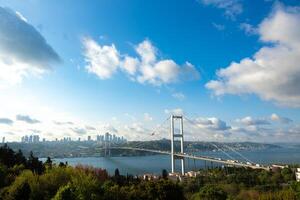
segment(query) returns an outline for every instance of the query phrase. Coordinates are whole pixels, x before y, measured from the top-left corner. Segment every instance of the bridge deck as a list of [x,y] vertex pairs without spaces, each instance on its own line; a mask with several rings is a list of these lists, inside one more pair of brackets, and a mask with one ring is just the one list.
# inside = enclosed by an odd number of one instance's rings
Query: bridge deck
[[[259,165],[260,166],[252,165],[248,164],[230,160],[225,160],[220,158],[216,158],[204,156],[199,156],[183,153],[185,154],[179,153],[174,153],[175,156],[193,159],[198,160],[202,160],[219,163],[236,166],[243,167],[248,167],[254,169],[260,169],[269,170],[271,169],[267,166],[263,166]],[[171,155],[171,152],[167,151],[163,151],[157,150],[148,149],[129,147],[110,147],[110,149],[121,149],[128,150],[141,151],[150,152],[154,153]]]

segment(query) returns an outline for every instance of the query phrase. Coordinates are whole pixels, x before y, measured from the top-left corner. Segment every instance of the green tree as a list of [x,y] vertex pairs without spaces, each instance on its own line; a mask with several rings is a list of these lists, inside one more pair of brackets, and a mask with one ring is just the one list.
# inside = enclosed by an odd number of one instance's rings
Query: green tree
[[115,170],[115,177],[119,177],[120,175],[119,169],[117,167]]
[[21,150],[17,150],[19,151],[15,154],[15,158],[16,164],[22,165],[21,164],[25,166],[27,162],[27,161],[24,155],[23,156],[23,152]]
[[16,160],[14,151],[11,148],[10,149],[6,143],[5,145],[0,147],[0,163],[1,163],[6,166],[9,167],[11,167],[15,165],[16,164]]
[[162,177],[163,179],[167,179],[168,177],[168,173],[166,169],[163,169],[162,172]]
[[208,185],[201,188],[199,194],[199,198],[202,200],[226,200],[227,198],[227,194],[220,188],[216,186],[210,185]]
[[28,159],[27,167],[33,172],[38,174],[42,174],[44,170],[44,167],[42,162],[38,160],[38,158],[33,156],[33,152],[30,152],[30,155]]
[[75,196],[74,188],[70,185],[72,184],[67,184],[67,185],[60,187],[55,196],[53,199],[54,200],[76,200],[77,198],[76,194]]
[[158,195],[158,199],[162,200],[167,199],[178,199],[176,200],[184,199],[183,189],[179,184],[172,182],[169,180],[161,180],[157,182],[156,189]]
[[284,168],[281,170],[281,174],[283,178],[284,182],[288,183],[287,182],[295,180],[295,174],[292,170],[291,168]]
[[46,164],[44,165],[50,168],[52,168],[52,161],[50,157],[47,157],[47,159],[44,164]]
[[31,190],[30,186],[27,181],[27,180],[21,178],[16,180],[13,185],[12,185],[8,188],[6,196],[4,196],[3,200],[20,200],[20,199],[24,200],[28,200],[30,196]]
[[0,165],[0,188],[4,187],[6,183],[6,177],[8,172],[7,171],[7,167],[1,164]]

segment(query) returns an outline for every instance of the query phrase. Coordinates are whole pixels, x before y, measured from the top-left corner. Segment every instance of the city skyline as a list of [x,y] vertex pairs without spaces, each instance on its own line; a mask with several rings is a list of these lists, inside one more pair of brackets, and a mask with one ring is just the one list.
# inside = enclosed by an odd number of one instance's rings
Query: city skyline
[[[75,141],[80,142],[85,141],[83,142],[90,141],[96,141],[102,143],[106,141],[107,141],[118,144],[118,143],[122,143],[127,141],[127,139],[122,136],[120,136],[106,132],[104,135],[99,134],[94,137],[87,135],[86,137],[82,137],[74,138],[70,137],[56,138],[52,140],[50,140],[46,138],[41,138],[40,135],[25,135],[21,137],[21,143],[30,143],[49,142],[66,142]],[[5,137],[2,138],[2,143],[5,143]]]
[[[109,132],[133,140],[148,140],[168,138],[169,122],[163,123],[171,114],[184,115],[194,124],[184,123],[187,140],[206,141],[300,142],[300,49],[300,3],[295,0],[249,2],[237,0],[230,1],[198,0],[179,1],[175,5],[170,1],[157,1],[141,2],[137,0],[123,1],[93,1],[89,2],[68,0],[57,3],[50,1],[36,1],[0,0],[0,135],[7,141],[20,141],[24,135],[38,135],[42,138],[86,138],[90,136],[94,138],[101,133]],[[161,128],[159,134],[152,134],[157,128]]]

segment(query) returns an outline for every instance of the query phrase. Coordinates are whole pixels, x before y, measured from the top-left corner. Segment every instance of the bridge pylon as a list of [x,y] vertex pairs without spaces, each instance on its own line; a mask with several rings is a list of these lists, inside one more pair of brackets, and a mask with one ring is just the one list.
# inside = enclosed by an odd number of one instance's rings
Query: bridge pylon
[[[183,176],[185,173],[185,162],[184,157],[181,157],[179,158],[174,155],[175,154],[175,150],[174,145],[175,138],[180,138],[180,153],[183,154],[184,154],[184,141],[183,122],[183,116],[179,115],[171,115],[170,121],[171,121],[170,127],[171,145],[171,170],[173,174],[175,171],[175,161],[176,159],[180,159],[181,161],[181,172]],[[178,134],[175,133],[174,124],[175,120],[177,122],[179,119],[180,133]]]

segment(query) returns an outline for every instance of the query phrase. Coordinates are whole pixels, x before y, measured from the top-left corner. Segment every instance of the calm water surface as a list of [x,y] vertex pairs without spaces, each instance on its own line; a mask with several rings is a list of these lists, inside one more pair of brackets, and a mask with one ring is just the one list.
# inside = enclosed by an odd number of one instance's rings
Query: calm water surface
[[[54,159],[55,162],[68,162],[68,164],[74,166],[80,164],[103,168],[107,170],[111,175],[114,171],[117,167],[119,169],[121,174],[134,174],[132,175],[147,173],[161,174],[162,169],[166,169],[170,172],[170,156],[166,155],[153,155],[151,156],[121,157],[112,157],[108,158],[100,157],[84,157],[72,158]],[[250,160],[256,163],[265,164],[283,163],[288,164],[300,164],[300,148],[282,148],[278,149],[261,150],[251,151],[241,151],[240,153]],[[212,167],[211,163],[197,160],[198,161],[191,160],[189,159],[185,161],[187,170],[192,170],[207,167]],[[197,155],[205,155],[219,158],[230,159],[220,152],[198,152]],[[231,152],[230,155],[239,160],[246,161],[237,154]],[[179,170],[180,168],[180,161],[178,160],[175,167]],[[213,166],[217,166],[214,163]]]

